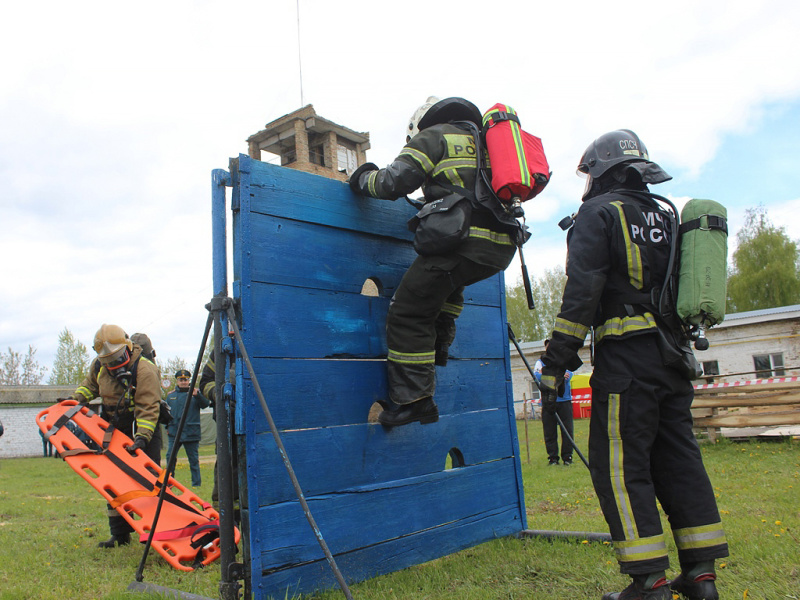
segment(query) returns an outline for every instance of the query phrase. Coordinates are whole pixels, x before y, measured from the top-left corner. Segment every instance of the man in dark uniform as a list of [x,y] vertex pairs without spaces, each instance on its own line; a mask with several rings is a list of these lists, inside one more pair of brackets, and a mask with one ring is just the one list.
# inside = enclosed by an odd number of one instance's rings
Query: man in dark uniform
[[202,482],[199,459],[199,444],[201,440],[201,409],[208,407],[210,403],[197,387],[190,391],[191,372],[185,369],[180,369],[175,373],[176,383],[176,388],[167,395],[166,401],[172,412],[173,418],[167,427],[168,439],[168,447],[167,456],[171,456],[176,440],[177,431],[182,413],[184,412],[186,403],[191,402],[179,443],[185,450],[190,468],[191,478],[191,485],[195,487],[200,486]]
[[[405,274],[392,299],[387,317],[388,373],[390,399],[395,406],[388,405],[377,418],[384,426],[398,426],[417,421],[423,424],[437,422],[439,414],[433,398],[435,388],[435,365],[445,365],[456,330],[455,321],[462,309],[464,288],[504,270],[510,263],[516,251],[518,226],[512,217],[502,224],[489,209],[474,203],[468,236],[457,248],[448,252],[417,257]],[[481,128],[482,114],[473,104],[461,98],[450,98],[434,103],[435,98],[429,98],[410,120],[406,146],[388,167],[381,169],[371,163],[360,166],[350,178],[350,186],[358,195],[393,200],[413,192],[421,186],[426,204],[454,194],[466,198],[473,197],[477,173],[476,144],[470,128],[459,122],[469,121]]]
[[593,484],[610,531],[621,572],[631,575],[632,583],[621,592],[603,595],[604,600],[672,599],[666,572],[669,562],[656,499],[667,513],[678,552],[681,572],[670,586],[689,600],[716,599],[714,560],[729,555],[712,488],[692,431],[691,405],[693,398],[692,374],[665,365],[668,354],[692,353],[685,341],[673,334],[677,325],[663,301],[662,289],[670,290],[667,274],[672,243],[676,243],[672,215],[656,202],[646,186],[672,178],[650,160],[644,145],[631,130],[618,130],[599,137],[586,151],[577,170],[588,177],[582,205],[568,236],[567,283],[549,347],[543,358],[543,410],[554,410],[557,389],[567,368],[574,371],[582,364],[578,355],[591,326],[594,330],[595,363],[591,381],[593,403],[590,427],[589,454]]

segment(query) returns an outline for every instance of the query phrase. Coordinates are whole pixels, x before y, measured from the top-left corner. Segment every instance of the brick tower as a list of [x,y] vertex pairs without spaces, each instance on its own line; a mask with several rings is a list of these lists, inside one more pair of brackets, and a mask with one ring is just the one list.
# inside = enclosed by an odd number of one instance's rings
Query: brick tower
[[250,157],[261,161],[263,151],[278,155],[283,166],[340,180],[344,182],[357,167],[366,162],[366,151],[370,148],[369,133],[359,133],[318,116],[312,105],[308,104],[302,108],[281,117],[267,124],[264,129],[247,138]]

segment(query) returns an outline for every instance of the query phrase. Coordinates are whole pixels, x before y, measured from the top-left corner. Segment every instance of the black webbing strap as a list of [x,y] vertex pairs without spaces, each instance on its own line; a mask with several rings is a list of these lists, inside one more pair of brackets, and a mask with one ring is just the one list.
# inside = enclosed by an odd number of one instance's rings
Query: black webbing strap
[[219,521],[217,520],[198,527],[196,529],[192,534],[190,544],[192,548],[200,548],[205,546],[219,537]]
[[519,125],[521,125],[519,118],[516,114],[513,114],[506,111],[498,111],[492,113],[490,117],[491,122],[486,124],[483,128],[484,133],[490,128],[495,125],[501,122],[507,121],[511,121],[515,122]]
[[[126,462],[110,451],[104,449],[103,453],[111,462],[128,475],[136,482],[148,491],[152,491],[156,486],[161,487],[162,483],[159,479],[154,484],[137,471],[129,466]],[[165,495],[164,499],[174,505],[199,515],[203,515],[195,507],[180,500],[175,496]]]
[[48,432],[44,434],[44,439],[49,442],[49,438],[63,427],[80,411],[82,407],[80,404],[76,404],[58,418],[53,426]]
[[[722,230],[727,236],[728,234],[727,220],[723,217],[716,215],[706,214],[690,221],[685,222],[681,224],[679,230],[681,234],[697,229]],[[704,228],[702,221],[704,216],[707,220],[707,224]]]

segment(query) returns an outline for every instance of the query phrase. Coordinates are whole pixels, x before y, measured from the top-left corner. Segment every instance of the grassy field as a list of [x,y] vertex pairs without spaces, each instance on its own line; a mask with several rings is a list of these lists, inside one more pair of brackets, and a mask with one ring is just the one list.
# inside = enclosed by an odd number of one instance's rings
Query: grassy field
[[[104,500],[63,462],[53,458],[0,459],[0,600],[36,598],[42,600],[152,598],[140,593],[134,596],[125,591],[136,572],[143,548],[138,544],[114,550],[97,549],[97,542],[108,538]],[[722,599],[765,600],[800,599],[800,442],[782,441],[703,444],[703,456],[715,488],[732,555],[718,565],[718,586]],[[574,540],[518,539],[508,537],[421,565],[351,586],[355,600],[436,600],[599,599],[603,592],[624,588],[628,579],[618,573],[611,548],[603,543]],[[539,422],[530,422],[526,449],[524,424],[519,423],[522,465],[529,529],[606,532],[586,467],[577,459],[572,467],[547,467]],[[213,568],[189,573],[177,572],[151,551],[143,577],[148,582],[214,598],[218,596],[219,571]],[[203,480],[200,496],[210,500],[213,466],[212,447],[201,448]],[[580,447],[586,449],[588,421],[576,421],[576,438]],[[318,600],[343,598],[339,589],[309,597]],[[178,463],[177,479],[189,481],[188,464]]]

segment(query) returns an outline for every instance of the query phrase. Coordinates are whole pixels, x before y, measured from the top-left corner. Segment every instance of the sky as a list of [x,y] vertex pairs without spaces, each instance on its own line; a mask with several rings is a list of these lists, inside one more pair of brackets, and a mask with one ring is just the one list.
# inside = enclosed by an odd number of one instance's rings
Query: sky
[[[149,334],[161,360],[178,357],[194,365],[211,297],[211,170],[228,167],[228,159],[247,152],[246,138],[279,117],[311,103],[319,116],[371,136],[368,160],[384,167],[402,148],[408,118],[429,95],[467,97],[483,111],[498,101],[515,107],[526,130],[542,139],[554,176],[544,192],[524,206],[534,238],[525,245],[525,260],[533,277],[564,263],[566,239],[556,222],[578,209],[584,182],[574,174],[581,155],[592,140],[613,129],[633,129],[673,180],[652,188],[682,205],[690,197],[713,198],[728,208],[731,252],[747,209],[761,204],[792,239],[800,239],[800,188],[794,156],[800,133],[800,69],[796,66],[800,3],[781,1],[560,2],[507,1],[494,13],[485,1],[384,3],[362,0],[226,0],[142,0],[136,3],[35,0],[9,8],[9,25],[0,40],[0,251],[3,281],[0,291],[0,350],[25,353],[31,345],[41,366],[52,367],[60,333],[66,328],[90,349],[95,332],[103,322]],[[507,284],[517,280],[520,265],[515,261],[506,274]]]

